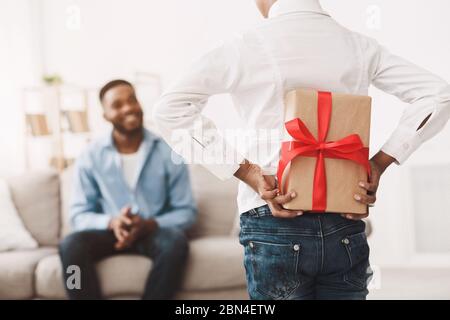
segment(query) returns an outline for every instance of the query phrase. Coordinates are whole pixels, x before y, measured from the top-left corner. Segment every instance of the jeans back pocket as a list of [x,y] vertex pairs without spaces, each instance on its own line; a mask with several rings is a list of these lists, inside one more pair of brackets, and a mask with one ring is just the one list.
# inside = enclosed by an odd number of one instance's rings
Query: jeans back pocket
[[349,264],[349,270],[344,275],[344,281],[358,288],[363,289],[367,288],[367,285],[372,275],[369,262],[369,257],[370,249],[367,240],[365,232],[361,232],[356,234],[345,236],[341,241],[345,248],[347,253]]
[[252,273],[250,277],[253,281],[252,285],[261,295],[276,299],[284,299],[290,296],[301,283],[297,275],[300,252],[300,244],[283,244],[253,241],[249,241],[246,247],[246,250],[249,257],[251,267],[249,271]]

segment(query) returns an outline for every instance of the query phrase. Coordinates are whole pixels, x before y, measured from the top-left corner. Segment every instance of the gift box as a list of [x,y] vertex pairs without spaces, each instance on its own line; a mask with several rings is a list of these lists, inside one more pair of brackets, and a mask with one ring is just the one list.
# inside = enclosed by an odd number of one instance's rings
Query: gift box
[[368,213],[368,206],[356,201],[353,196],[357,193],[365,194],[365,190],[358,186],[359,181],[367,181],[370,174],[369,149],[371,102],[371,97],[327,92],[322,92],[306,89],[298,89],[287,93],[285,97],[285,134],[282,144],[277,177],[281,194],[293,190],[298,194],[293,200],[283,206],[287,209],[320,212],[329,212],[363,214]]

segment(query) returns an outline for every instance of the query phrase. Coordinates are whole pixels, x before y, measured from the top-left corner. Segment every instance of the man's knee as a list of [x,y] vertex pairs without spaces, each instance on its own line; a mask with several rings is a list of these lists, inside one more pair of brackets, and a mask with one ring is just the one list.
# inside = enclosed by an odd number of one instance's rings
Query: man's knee
[[157,240],[157,244],[161,253],[177,257],[184,258],[187,256],[189,249],[189,243],[185,233],[181,229],[173,228],[162,228],[158,231]]
[[67,236],[60,242],[59,247],[59,252],[62,258],[69,259],[75,259],[79,257],[84,257],[89,252],[89,248],[92,244],[92,238],[90,234],[84,230],[80,232],[76,232],[71,234]]

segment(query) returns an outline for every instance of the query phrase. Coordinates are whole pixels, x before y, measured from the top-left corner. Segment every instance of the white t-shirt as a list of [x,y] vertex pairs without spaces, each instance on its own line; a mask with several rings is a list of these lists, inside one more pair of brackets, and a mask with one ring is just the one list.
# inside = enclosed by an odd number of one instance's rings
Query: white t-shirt
[[125,180],[128,186],[132,189],[134,189],[136,182],[138,171],[137,173],[138,168],[137,168],[139,161],[139,157],[140,153],[138,150],[137,152],[130,154],[120,154],[121,157],[122,169]]

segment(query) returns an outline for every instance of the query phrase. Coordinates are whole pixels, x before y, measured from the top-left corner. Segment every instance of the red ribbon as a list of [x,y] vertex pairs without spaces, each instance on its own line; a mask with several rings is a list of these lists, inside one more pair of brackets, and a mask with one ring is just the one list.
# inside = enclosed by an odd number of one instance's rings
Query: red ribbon
[[295,158],[299,156],[313,157],[317,158],[315,170],[313,189],[312,210],[317,211],[325,211],[327,205],[326,201],[327,195],[326,181],[325,158],[343,159],[352,161],[364,166],[370,177],[371,173],[371,167],[368,159],[369,153],[369,149],[365,147],[359,135],[355,134],[350,135],[337,141],[325,141],[327,136],[331,117],[332,103],[332,94],[329,92],[318,92],[318,140],[314,137],[304,123],[298,118],[292,120],[285,123],[285,126],[288,132],[296,141],[282,142],[281,155],[277,175],[280,193],[283,193],[283,186],[282,179],[283,173],[287,165]]

